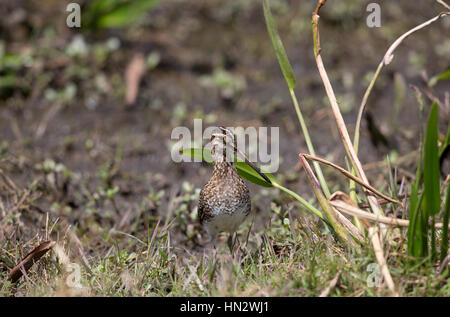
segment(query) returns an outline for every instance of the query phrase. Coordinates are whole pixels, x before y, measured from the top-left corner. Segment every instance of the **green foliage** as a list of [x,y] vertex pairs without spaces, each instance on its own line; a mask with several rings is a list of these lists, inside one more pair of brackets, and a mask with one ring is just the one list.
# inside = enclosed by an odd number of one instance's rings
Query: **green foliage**
[[[269,183],[251,167],[247,163],[235,160],[235,165],[239,175],[243,178],[251,182],[261,186],[268,187],[273,187],[273,185]],[[205,148],[201,149],[197,148],[188,148],[190,149],[185,149],[181,151],[182,154],[195,158],[200,159],[208,163],[213,163],[210,150]],[[271,181],[274,179],[273,175],[263,172]]]
[[141,19],[145,12],[155,6],[160,0],[97,0],[90,3],[86,12],[86,24],[83,26],[89,29],[118,28],[126,27]]
[[448,127],[446,136],[444,141],[439,152],[439,154],[440,160],[441,160],[444,154],[444,152],[450,144],[450,124]]
[[[270,39],[279,63],[283,74],[289,88],[291,96],[304,137],[310,154],[315,155],[315,151],[309,135],[308,129],[302,115],[297,98],[296,98],[294,90],[296,86],[296,81],[295,76],[289,61],[282,42],[275,25],[268,0],[263,0],[263,7],[264,15]],[[318,163],[314,161],[314,167],[320,184],[327,198],[331,195],[327,184],[325,180],[321,169]]]
[[431,87],[437,84],[438,81],[442,80],[446,80],[450,79],[450,70],[448,70],[440,74],[434,76],[429,80],[428,85]]
[[[441,204],[440,189],[439,155],[438,142],[438,108],[436,103],[433,103],[428,119],[424,146],[423,177],[423,191],[419,196],[419,188],[421,184],[422,167],[420,154],[419,158],[416,181],[411,187],[410,208],[410,223],[408,229],[408,254],[416,258],[428,256],[428,240],[431,235],[430,247],[431,249],[431,256],[433,260],[436,258],[436,244],[434,218],[439,213]],[[447,235],[442,234],[442,243],[448,243]],[[431,218],[431,226],[428,225]]]
[[283,74],[286,81],[288,85],[290,90],[295,89],[296,85],[296,80],[291,66],[286,53],[282,42],[275,25],[268,1],[269,0],[263,0],[263,5],[264,15],[265,19],[271,42],[274,49]]
[[[434,216],[440,211],[440,173],[439,168],[438,141],[438,108],[437,103],[433,103],[429,116],[425,141],[424,162],[424,208],[428,217],[431,218],[431,255],[434,260],[436,257],[436,246],[435,235]],[[424,227],[427,228],[428,224],[426,218],[424,222]]]
[[438,136],[438,107],[436,102],[432,106],[428,120],[426,137],[425,141],[424,162],[424,205],[428,215],[430,217],[438,213],[440,208],[440,175],[439,168],[438,141],[437,134]]

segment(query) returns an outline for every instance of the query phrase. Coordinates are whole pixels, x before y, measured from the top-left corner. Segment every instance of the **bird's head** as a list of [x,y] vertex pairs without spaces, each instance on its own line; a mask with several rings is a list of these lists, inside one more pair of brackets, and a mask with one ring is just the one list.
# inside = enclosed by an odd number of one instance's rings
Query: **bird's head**
[[213,133],[211,136],[211,152],[214,163],[221,162],[233,162],[236,150],[236,139],[234,133],[229,129],[223,127],[219,127],[217,132]]

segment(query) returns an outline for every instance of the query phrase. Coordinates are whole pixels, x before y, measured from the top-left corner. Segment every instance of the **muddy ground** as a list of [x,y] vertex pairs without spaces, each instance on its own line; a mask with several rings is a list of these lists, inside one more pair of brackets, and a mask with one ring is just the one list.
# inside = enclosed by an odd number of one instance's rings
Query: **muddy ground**
[[[298,162],[298,153],[307,151],[289,94],[269,41],[260,1],[178,0],[165,1],[150,11],[140,23],[124,29],[92,31],[66,28],[65,1],[27,1],[3,0],[0,5],[0,42],[5,52],[26,57],[10,73],[16,77],[15,84],[0,86],[0,167],[23,193],[26,188],[31,192],[26,202],[7,223],[16,230],[3,230],[2,239],[25,241],[44,231],[48,212],[51,223],[57,219],[71,224],[81,236],[98,233],[97,227],[118,229],[141,237],[160,218],[164,220],[174,201],[183,191],[184,181],[201,188],[211,174],[211,166],[197,163],[173,163],[170,154],[172,128],[179,126],[193,127],[193,118],[203,118],[204,125],[247,126],[280,126],[280,153],[282,159],[278,176],[286,186],[308,198],[314,198]],[[387,177],[386,166],[379,163],[389,154],[392,158],[406,156],[418,147],[419,109],[410,84],[422,89],[427,107],[433,94],[443,100],[449,82],[441,81],[430,91],[424,79],[447,70],[450,65],[450,20],[446,19],[418,32],[400,46],[392,63],[383,70],[368,103],[367,115],[362,125],[360,157],[372,181],[384,191]],[[330,1],[322,11],[320,26],[323,58],[351,135],[360,101],[374,71],[389,45],[404,32],[438,14],[443,9],[432,1],[382,1],[382,27],[369,29],[365,23],[367,1]],[[318,155],[345,166],[344,151],[313,57],[310,17],[315,1],[272,1],[277,24],[297,79],[296,92]],[[123,101],[126,91],[125,68],[137,52],[156,62],[144,74],[135,104],[128,108]],[[269,212],[268,202],[276,200],[285,204],[291,200],[273,191],[251,185],[254,209],[261,225]],[[324,169],[333,191],[346,181],[331,170]],[[403,175],[414,175],[414,158],[402,162]],[[19,199],[3,194],[4,206],[13,207]],[[77,39],[85,44],[79,53],[72,53]],[[449,112],[442,109],[443,124],[448,126]],[[189,203],[189,213],[195,210],[195,203]],[[186,241],[183,231],[179,236],[180,241]],[[196,239],[189,247],[199,246]],[[129,219],[139,219],[134,226]],[[3,67],[0,76],[8,73]]]

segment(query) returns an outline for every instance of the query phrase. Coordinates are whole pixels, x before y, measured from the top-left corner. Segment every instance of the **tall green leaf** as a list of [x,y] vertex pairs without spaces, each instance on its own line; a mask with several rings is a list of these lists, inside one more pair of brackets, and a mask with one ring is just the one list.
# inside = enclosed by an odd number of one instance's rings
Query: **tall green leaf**
[[[261,186],[268,187],[273,187],[273,185],[269,183],[251,167],[247,163],[235,160],[235,165],[239,175],[243,178],[251,182]],[[210,150],[203,148],[204,149],[198,148],[189,148],[181,151],[182,154],[195,158],[200,158],[204,161],[208,163],[213,163],[212,158]],[[274,179],[273,175],[263,172],[271,181]]]
[[429,80],[428,85],[432,87],[432,86],[436,85],[437,82],[441,80],[446,80],[450,79],[450,70],[448,70],[440,74],[434,76]]
[[440,176],[439,165],[438,140],[438,108],[437,103],[433,103],[428,120],[425,142],[424,161],[424,205],[428,216],[432,216],[438,213],[440,208]]
[[141,18],[147,10],[158,4],[159,0],[96,0],[91,2],[90,3],[86,10],[85,17],[86,22],[82,23],[88,28],[118,28],[125,27],[135,22]]
[[288,85],[290,90],[294,90],[296,86],[296,80],[291,66],[286,53],[282,42],[275,25],[268,0],[263,0],[263,7],[264,15],[271,42],[274,49],[283,74]]
[[159,0],[135,0],[119,5],[110,12],[99,19],[98,23],[98,27],[105,28],[124,27],[132,23],[141,18],[145,11],[149,9],[155,5]]
[[426,244],[426,240],[427,234],[423,232],[423,228],[421,210],[420,206],[423,198],[423,192],[419,197],[418,192],[418,183],[414,183],[411,187],[410,206],[410,211],[409,216],[410,220],[408,228],[408,254],[414,257],[422,257],[426,255],[426,249],[423,248],[424,244]]
[[436,242],[434,220],[434,216],[439,212],[441,200],[440,199],[440,172],[439,163],[438,134],[438,107],[436,102],[433,104],[429,115],[425,140],[424,159],[424,211],[426,214],[425,218],[422,224],[424,226],[423,231],[424,233],[428,232],[428,217],[430,217],[432,221],[431,230],[431,255],[433,262],[436,258]]
[[[245,162],[235,161],[235,165],[237,169],[238,173],[241,177],[250,181],[258,185],[265,187],[273,187],[273,184],[268,183],[267,181]],[[262,172],[272,181],[274,179],[272,175],[268,173]]]
[[444,153],[448,146],[450,146],[450,126],[449,124],[447,131],[446,136],[439,152],[440,161],[441,159],[442,161]]

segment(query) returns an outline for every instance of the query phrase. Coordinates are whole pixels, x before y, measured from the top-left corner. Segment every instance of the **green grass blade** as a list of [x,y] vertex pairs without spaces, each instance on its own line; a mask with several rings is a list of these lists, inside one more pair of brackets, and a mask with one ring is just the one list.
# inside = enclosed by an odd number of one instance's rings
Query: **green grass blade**
[[410,220],[408,228],[408,242],[407,244],[408,254],[415,257],[421,257],[420,250],[421,249],[417,247],[422,245],[421,221],[421,217],[419,216],[420,210],[420,201],[422,198],[422,194],[419,200],[418,189],[418,184],[414,183],[411,187],[410,204],[410,209],[409,216]]
[[443,143],[439,152],[439,154],[440,160],[441,160],[445,150],[450,144],[450,126],[449,124],[447,131],[445,139]]
[[131,1],[127,2],[117,5],[114,9],[100,17],[98,21],[98,26],[101,28],[117,28],[124,27],[132,23],[141,18],[145,11],[149,9],[158,3],[158,0],[138,0],[136,1]]
[[[235,160],[235,165],[239,175],[243,178],[251,182],[264,187],[273,187],[273,185],[268,182],[251,167],[247,163]],[[203,148],[204,149],[198,148],[189,148],[181,151],[182,154],[193,158],[197,158],[202,160],[208,163],[213,163],[211,153],[209,149]],[[261,172],[265,175],[272,181],[275,178],[270,173],[266,173],[262,171]]]
[[[295,76],[286,53],[282,42],[275,25],[268,0],[263,0],[263,8],[266,24],[271,42],[284,77],[290,91],[291,97],[304,135],[310,154],[316,155],[305,123],[296,97],[294,91],[296,84]],[[323,191],[328,199],[331,194],[327,184],[318,163],[314,162],[313,164]]]
[[263,0],[263,7],[264,15],[271,42],[285,79],[288,85],[291,90],[295,89],[296,85],[296,80],[291,66],[286,53],[282,42],[275,25],[268,0]]
[[[269,183],[263,178],[252,168],[246,163],[245,162],[235,161],[235,165],[239,175],[243,178],[248,180],[258,185],[265,187],[273,187],[273,185]],[[271,174],[261,171],[262,172],[273,182],[274,178]]]
[[437,103],[433,103],[429,116],[425,140],[424,163],[424,202],[425,210],[428,216],[432,216],[438,213],[440,209],[440,172],[439,163],[438,146],[437,142],[438,138],[438,108]]
[[442,80],[446,80],[450,79],[450,70],[448,70],[444,72],[435,76],[434,76],[429,80],[428,85],[431,87],[437,84],[438,81]]

